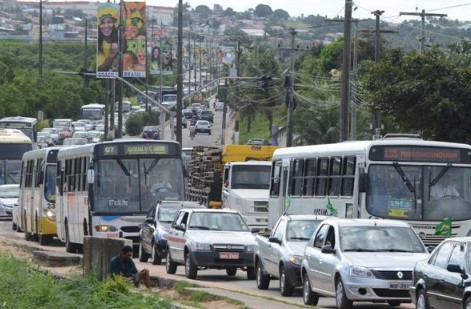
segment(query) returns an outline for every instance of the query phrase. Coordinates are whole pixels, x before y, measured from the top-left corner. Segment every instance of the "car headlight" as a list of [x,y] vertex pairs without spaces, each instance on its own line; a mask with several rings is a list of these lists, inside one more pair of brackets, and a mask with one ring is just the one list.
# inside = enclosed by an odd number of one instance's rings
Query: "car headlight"
[[95,230],[98,232],[116,232],[118,231],[117,227],[108,225],[95,225]]
[[189,245],[192,250],[197,251],[210,251],[210,244],[206,243],[193,242],[189,242]]
[[374,278],[374,276],[373,274],[368,268],[364,267],[354,267],[356,266],[352,267],[350,271],[350,275],[353,277],[370,278]]
[[298,255],[292,255],[290,258],[290,262],[295,265],[301,265],[303,257]]
[[247,245],[246,248],[247,252],[255,252],[256,246],[257,245]]

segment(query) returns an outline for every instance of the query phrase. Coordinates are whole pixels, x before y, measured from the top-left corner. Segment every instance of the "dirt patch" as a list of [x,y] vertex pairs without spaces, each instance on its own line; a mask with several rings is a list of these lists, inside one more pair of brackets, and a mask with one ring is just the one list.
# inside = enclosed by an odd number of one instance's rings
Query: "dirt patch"
[[239,309],[242,307],[239,305],[233,304],[223,300],[218,300],[220,301],[212,301],[204,303],[204,308],[209,309],[218,309],[222,308],[227,309]]

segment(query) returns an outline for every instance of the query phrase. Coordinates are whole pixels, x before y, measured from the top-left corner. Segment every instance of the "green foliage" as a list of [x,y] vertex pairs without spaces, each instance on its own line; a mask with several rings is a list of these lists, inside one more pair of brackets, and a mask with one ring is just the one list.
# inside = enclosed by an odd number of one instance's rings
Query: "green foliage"
[[329,76],[331,70],[334,69],[340,71],[342,67],[343,47],[343,37],[324,47],[321,52],[319,60],[319,66],[318,71],[324,75]]
[[151,125],[159,125],[159,117],[160,113],[155,111],[151,111],[149,112],[142,112],[136,113],[130,116],[129,117],[126,122],[126,132],[130,135],[139,135],[142,131],[144,126]]
[[459,61],[449,61],[455,54],[447,54],[436,47],[421,54],[414,52],[406,53],[401,50],[392,50],[385,54],[380,64],[369,68],[364,75],[362,82],[365,94],[364,99],[371,104],[369,106],[372,111],[377,110],[384,116],[389,117],[406,131],[419,132],[425,137],[438,140],[464,142],[469,143],[471,140],[468,133],[471,128],[471,90],[468,86],[471,82],[471,68],[460,66]]
[[266,17],[270,16],[273,12],[270,6],[268,5],[263,4],[259,4],[255,7],[254,14],[257,17]]
[[170,301],[160,298],[157,294],[137,293],[132,293],[132,287],[122,279],[112,279],[104,283],[98,281],[91,276],[86,278],[78,277],[58,280],[48,273],[40,270],[29,263],[4,254],[0,254],[0,272],[2,276],[0,283],[1,300],[0,304],[1,308],[69,308],[76,309],[83,308],[87,309],[100,308],[135,308],[139,309],[156,308],[162,309],[171,308]]
[[179,281],[174,287],[176,292],[180,294],[182,294],[187,288],[192,287],[195,285],[187,281]]

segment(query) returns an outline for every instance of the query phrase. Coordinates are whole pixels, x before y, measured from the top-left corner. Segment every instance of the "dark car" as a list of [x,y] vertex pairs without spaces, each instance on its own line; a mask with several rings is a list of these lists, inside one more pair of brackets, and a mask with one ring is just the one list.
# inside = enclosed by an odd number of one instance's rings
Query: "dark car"
[[200,119],[202,120],[206,120],[211,122],[212,124],[214,121],[214,116],[212,111],[210,110],[202,110],[200,114]]
[[421,308],[425,309],[432,308],[462,309],[463,308],[467,309],[471,308],[471,259],[471,237],[463,237],[459,238],[450,238],[443,241],[432,253],[428,260],[420,261],[416,264],[413,273],[413,282],[410,291],[412,301],[416,304],[416,308]]
[[142,138],[146,139],[150,139],[159,140],[160,138],[160,130],[158,126],[146,126],[143,128],[142,137]]
[[162,258],[165,258],[167,253],[167,241],[163,236],[170,227],[180,209],[185,208],[201,208],[205,207],[195,202],[183,201],[160,201],[150,209],[143,224],[141,224],[139,254],[139,260],[142,262],[146,262],[150,257],[153,265],[160,265]]

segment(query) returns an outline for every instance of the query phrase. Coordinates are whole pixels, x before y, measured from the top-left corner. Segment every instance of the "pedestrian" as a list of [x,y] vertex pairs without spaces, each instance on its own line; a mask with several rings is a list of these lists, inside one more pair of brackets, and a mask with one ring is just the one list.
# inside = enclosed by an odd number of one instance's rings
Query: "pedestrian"
[[191,140],[193,140],[195,136],[196,130],[195,124],[192,122],[190,125],[190,129],[189,127],[190,132],[190,136]]
[[110,261],[110,275],[115,276],[121,276],[130,281],[137,287],[141,281],[145,284],[146,288],[151,289],[151,284],[150,277],[148,269],[143,269],[139,273],[132,259],[133,255],[133,249],[130,245],[125,245],[121,250],[119,255],[113,257]]

